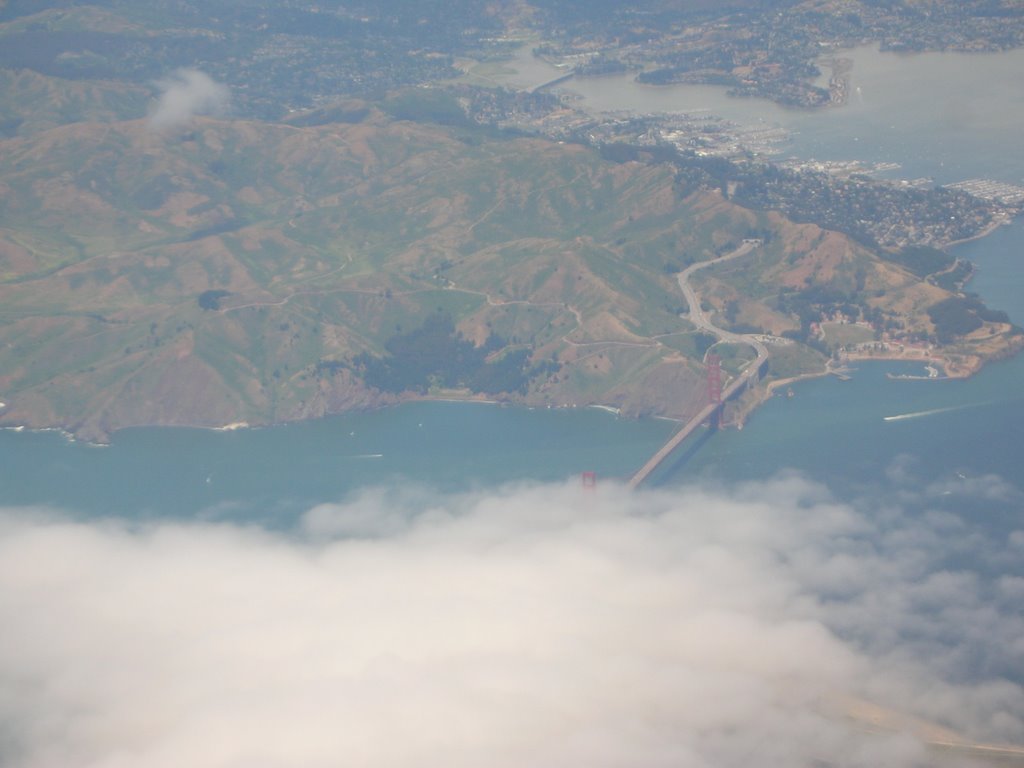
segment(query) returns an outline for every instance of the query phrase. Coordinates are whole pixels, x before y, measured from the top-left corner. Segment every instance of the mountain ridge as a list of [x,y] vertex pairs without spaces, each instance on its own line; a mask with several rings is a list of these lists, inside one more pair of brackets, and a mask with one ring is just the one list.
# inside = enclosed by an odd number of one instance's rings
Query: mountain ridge
[[[381,357],[390,338],[417,327],[433,311],[450,314],[459,335],[479,346],[493,337],[506,345],[496,356],[527,350],[530,385],[524,392],[478,393],[533,405],[609,405],[630,415],[653,414],[683,419],[700,409],[703,396],[703,345],[689,322],[673,275],[685,264],[712,258],[749,234],[768,235],[756,270],[773,291],[728,286],[730,275],[709,274],[705,300],[718,312],[761,322],[766,333],[798,330],[799,318],[771,304],[797,285],[851,286],[855,272],[864,291],[889,294],[881,303],[903,301],[916,326],[927,331],[926,300],[950,296],[839,234],[739,207],[718,193],[681,182],[667,164],[605,161],[594,149],[529,137],[495,137],[486,131],[394,120],[370,103],[353,102],[359,121],[303,126],[203,117],[173,130],[157,130],[145,119],[70,124],[0,141],[0,302],[0,397],[6,404],[0,424],[62,428],[86,439],[104,441],[118,428],[159,423],[214,427],[232,423],[265,424],[393,403],[419,394],[377,392],[363,382],[353,360],[360,354]],[[820,369],[825,358],[808,349],[800,369]]]

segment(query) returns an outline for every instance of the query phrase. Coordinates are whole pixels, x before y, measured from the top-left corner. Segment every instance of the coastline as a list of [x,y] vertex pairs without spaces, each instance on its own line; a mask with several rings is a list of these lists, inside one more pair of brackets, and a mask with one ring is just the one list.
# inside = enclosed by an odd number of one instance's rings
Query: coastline
[[[531,396],[491,396],[458,389],[439,389],[423,394],[408,392],[395,395],[372,391],[359,384],[363,397],[347,397],[333,403],[323,402],[320,408],[297,409],[285,414],[281,419],[263,422],[259,418],[239,419],[218,424],[148,422],[111,425],[94,422],[70,426],[66,423],[38,421],[7,402],[3,402],[0,429],[17,432],[58,431],[69,441],[98,446],[109,445],[115,433],[124,429],[168,427],[226,432],[286,425],[325,417],[379,409],[411,402],[439,402],[472,403],[550,409],[593,408],[621,417],[621,408],[597,402],[588,402],[584,396],[557,403],[531,401]],[[836,361],[829,361],[823,370],[757,383],[733,401],[731,421],[740,427],[756,408],[774,396],[779,388],[812,379],[835,374],[837,365],[865,361],[892,361],[930,364],[942,368],[943,376],[924,377],[932,380],[965,379],[977,373],[988,363],[1016,355],[1024,349],[1024,335],[1012,335],[1013,325],[1003,324],[997,336],[965,338],[967,346],[978,346],[973,350],[960,345],[928,350],[917,347],[902,349],[885,348],[842,352]],[[731,334],[713,326],[699,314],[699,324],[727,340],[758,345],[744,335]],[[753,246],[745,244],[734,252],[708,262],[701,262],[688,268],[687,272],[740,255]],[[696,294],[689,296],[684,274],[679,273],[680,286],[689,306],[700,306]],[[994,221],[970,240],[979,239],[1014,220]],[[648,410],[645,415],[677,421],[686,421],[679,416]]]
[[[844,352],[838,359],[838,368],[857,362],[883,362],[887,361],[937,366],[943,371],[941,376],[906,377],[902,380],[931,381],[965,380],[979,373],[986,365],[1015,356],[1024,350],[1024,336],[1018,336],[1016,343],[1007,343],[997,354],[918,354],[894,351],[881,351],[873,353]],[[734,426],[741,430],[744,423],[758,408],[776,395],[778,389],[806,381],[839,374],[836,365],[829,361],[824,370],[764,382],[763,386],[753,387],[736,400],[729,424],[722,426]],[[952,359],[954,355],[959,359]]]
[[804,381],[826,377],[835,373],[830,367],[822,371],[811,372],[765,382],[763,386],[752,387],[735,401],[736,407],[729,423],[721,426],[733,426],[738,429],[742,429],[745,422],[757,409],[774,397],[779,388],[792,385]]
[[[598,403],[541,405],[522,399],[496,399],[478,395],[447,391],[431,395],[402,396],[372,405],[346,408],[326,413],[265,423],[237,421],[221,425],[178,424],[158,423],[125,425],[101,434],[84,434],[66,426],[49,424],[34,426],[29,423],[11,423],[0,426],[0,431],[23,433],[58,432],[68,443],[82,443],[90,447],[109,447],[115,434],[125,429],[149,429],[156,428],[189,429],[226,433],[290,425],[329,417],[362,412],[371,412],[411,403],[446,403],[509,406],[532,410],[540,408],[567,410],[582,408],[601,411],[617,418],[623,418],[618,408]],[[767,381],[749,388],[732,402],[733,407],[729,423],[721,426],[742,429],[745,421],[761,406],[774,397],[781,388],[837,374],[844,365],[857,362],[893,362],[931,364],[942,368],[944,375],[937,377],[919,377],[923,380],[967,379],[978,373],[988,363],[1014,356],[1024,350],[1024,334],[1017,343],[1005,345],[999,354],[986,356],[971,355],[955,361],[941,354],[918,355],[889,351],[870,353],[844,353],[835,364],[830,360],[825,369]],[[680,419],[660,414],[649,414],[651,418],[679,423]]]
[[845,362],[881,362],[886,361],[928,364],[940,367],[944,375],[932,379],[965,379],[977,373],[984,365],[985,361],[980,358],[973,358],[968,362],[954,362],[945,357],[937,356],[909,356],[896,352],[883,352],[878,354],[856,353],[845,353],[841,359]]
[[831,369],[827,369],[823,371],[807,373],[781,379],[772,380],[766,383],[764,389],[765,395],[764,400],[774,396],[775,390],[784,386],[788,386],[802,381],[825,377],[834,373]]
[[[80,443],[95,447],[109,447],[113,438],[118,432],[131,429],[179,429],[226,433],[267,429],[351,414],[377,411],[413,403],[446,403],[488,405],[504,407],[517,407],[526,410],[535,410],[543,408],[550,410],[574,410],[580,408],[588,408],[602,411],[616,417],[620,417],[620,408],[601,404],[539,404],[520,399],[497,399],[480,394],[467,393],[463,397],[456,392],[447,391],[434,395],[403,394],[371,405],[362,405],[308,416],[265,422],[240,420],[221,425],[199,424],[192,422],[173,423],[161,422],[127,424],[101,433],[92,431],[84,432],[68,425],[44,424],[37,427],[30,422],[0,424],[0,432],[8,432],[38,434],[49,432],[59,433],[68,443]],[[650,417],[678,422],[674,417],[654,415]]]
[[979,240],[984,238],[991,234],[1003,226],[1008,226],[1012,224],[1016,217],[1011,215],[1011,217],[997,218],[984,227],[975,234],[969,237],[951,241],[945,244],[944,248],[951,248]]
[[987,354],[964,352],[913,354],[891,350],[871,352],[844,352],[840,358],[843,363],[863,361],[894,361],[930,364],[940,367],[943,371],[945,379],[966,379],[978,373],[988,364],[1020,354],[1024,348],[1024,335],[1009,336],[1009,341],[997,349]]
[[[125,429],[156,428],[198,429],[224,433],[281,426],[352,413],[376,411],[408,403],[427,402],[467,403],[519,407],[526,409],[544,408],[562,410],[585,408],[602,411],[622,419],[621,409],[601,403],[559,404],[529,402],[529,398],[495,398],[480,394],[446,390],[428,395],[405,394],[381,399],[346,408],[269,422],[239,420],[217,425],[190,423],[151,423],[125,424],[101,433],[90,430],[78,430],[65,424],[44,423],[37,426],[30,420],[20,420],[0,425],[0,430],[16,432],[59,432],[68,442],[79,442],[98,447],[109,446],[114,434]],[[733,401],[735,407],[731,422],[741,428],[744,421],[760,406],[773,397],[780,388],[810,380],[838,374],[837,368],[850,363],[887,361],[936,365],[942,369],[943,375],[929,380],[966,379],[976,374],[988,363],[1014,356],[1024,350],[1024,334],[1016,342],[1003,345],[997,354],[937,353],[917,354],[918,350],[907,351],[885,350],[866,352],[843,352],[838,359],[838,366],[829,360],[825,369],[758,383]],[[652,412],[649,417],[679,422],[680,418]]]

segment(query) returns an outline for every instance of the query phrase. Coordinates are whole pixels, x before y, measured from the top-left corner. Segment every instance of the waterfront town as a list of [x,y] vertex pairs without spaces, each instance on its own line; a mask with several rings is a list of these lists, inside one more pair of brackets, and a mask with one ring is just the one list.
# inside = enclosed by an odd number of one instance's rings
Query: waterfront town
[[1024,187],[985,179],[973,179],[938,187],[929,179],[904,180],[888,178],[900,167],[893,163],[868,163],[855,159],[844,161],[822,161],[784,157],[788,133],[784,128],[766,123],[745,125],[703,112],[636,114],[624,111],[595,114],[576,105],[570,94],[562,97],[543,88],[512,90],[458,84],[446,88],[474,123],[565,141],[574,141],[602,148],[611,156],[622,156],[628,149],[645,150],[647,157],[677,164],[682,175],[719,186],[728,197],[753,208],[779,210],[795,220],[813,222],[883,248],[896,250],[910,246],[942,247],[981,235],[1013,219],[1024,204]]

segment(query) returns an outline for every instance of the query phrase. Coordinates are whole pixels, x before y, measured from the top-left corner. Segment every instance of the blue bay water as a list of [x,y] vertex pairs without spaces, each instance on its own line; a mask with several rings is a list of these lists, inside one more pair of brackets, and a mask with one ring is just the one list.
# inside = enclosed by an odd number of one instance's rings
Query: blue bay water
[[776,396],[753,415],[743,431],[721,431],[672,475],[673,480],[698,476],[735,480],[761,479],[786,469],[798,469],[831,485],[851,490],[886,483],[895,466],[908,462],[920,484],[974,479],[993,474],[1022,484],[1020,441],[1024,431],[1024,396],[1019,387],[1024,378],[1024,366],[1019,358],[994,364],[982,374],[967,380],[927,381],[892,381],[887,373],[922,373],[922,366],[885,362],[859,363],[850,382],[822,378],[794,386],[794,397]]
[[599,409],[535,410],[474,403],[425,402],[274,427],[226,432],[173,428],[137,428],[116,432],[111,445],[104,448],[70,441],[57,433],[0,432],[0,503],[7,505],[44,505],[94,516],[179,517],[198,515],[209,518],[259,521],[286,525],[315,504],[339,500],[357,489],[373,486],[396,488],[404,486],[450,491],[521,481],[560,481],[586,470],[607,478],[622,475],[645,461],[670,435],[677,425],[664,419],[625,420]]

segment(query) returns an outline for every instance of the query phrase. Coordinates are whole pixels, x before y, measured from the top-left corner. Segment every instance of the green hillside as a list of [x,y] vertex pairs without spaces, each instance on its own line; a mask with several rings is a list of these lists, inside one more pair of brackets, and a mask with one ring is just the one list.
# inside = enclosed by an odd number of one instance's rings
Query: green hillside
[[[198,117],[185,128],[157,130],[145,119],[78,122],[20,133],[0,141],[0,394],[4,423],[66,427],[85,437],[102,440],[113,430],[130,425],[262,423],[303,418],[424,394],[497,397],[538,405],[607,404],[631,414],[652,413],[683,417],[700,409],[706,337],[679,316],[687,309],[674,277],[682,265],[713,258],[753,231],[767,238],[757,256],[706,271],[699,280],[703,304],[736,330],[786,335],[808,342],[806,320],[852,302],[927,333],[927,308],[950,295],[834,233],[740,208],[714,192],[684,185],[668,165],[608,161],[584,146],[502,136],[465,126],[445,127],[392,119],[368,104],[354,101],[334,113],[350,120],[308,126]],[[417,335],[431,317],[450,318],[450,332]],[[459,376],[439,375],[431,356],[451,355]]]
[[[526,349],[532,365],[550,362],[532,381],[528,399],[561,404],[599,400],[634,376],[679,355],[647,337],[655,333],[686,332],[675,282],[664,270],[663,245],[683,251],[705,235],[665,169],[607,164],[589,150],[532,139],[468,141],[447,130],[392,120],[370,110],[362,122],[302,128],[241,121],[198,120],[186,131],[156,132],[144,120],[66,125],[4,140],[0,157],[0,298],[0,390],[9,422],[65,425],[94,438],[131,423],[268,423],[388,400],[354,378],[350,363],[360,353],[383,356],[388,340],[439,310],[455,319],[461,336],[480,346],[492,335],[509,351]],[[613,342],[621,362],[590,368],[583,362]],[[697,375],[682,358],[670,364],[685,381]],[[650,405],[639,395],[618,400],[639,412]]]

